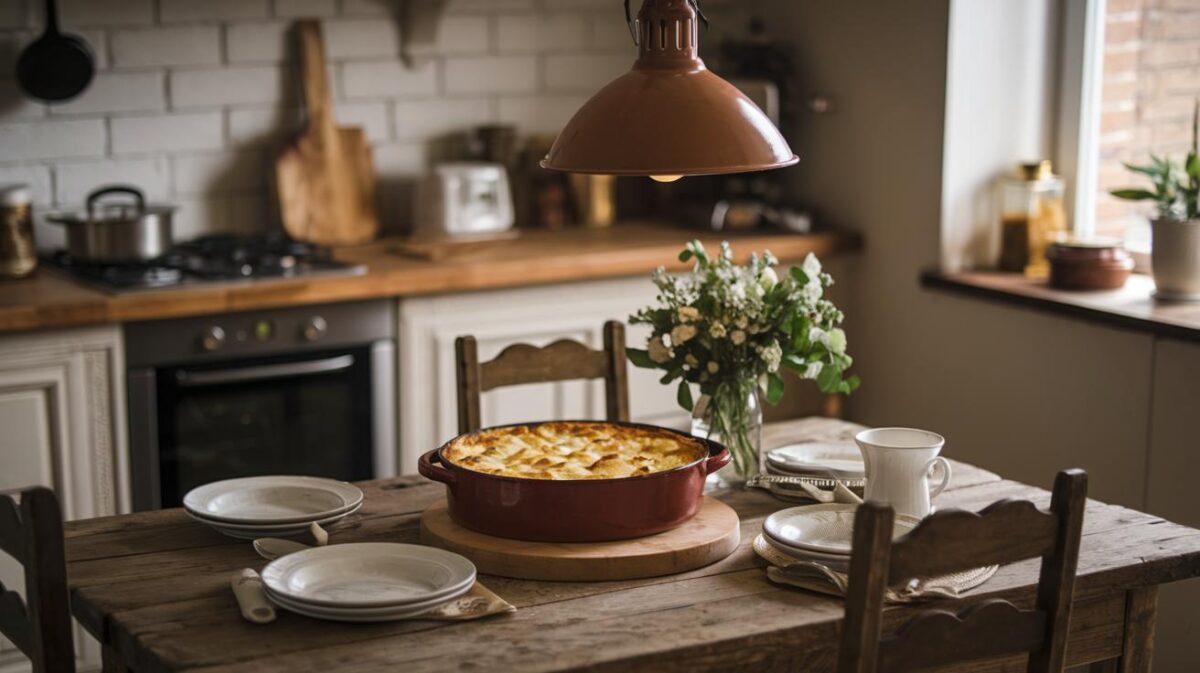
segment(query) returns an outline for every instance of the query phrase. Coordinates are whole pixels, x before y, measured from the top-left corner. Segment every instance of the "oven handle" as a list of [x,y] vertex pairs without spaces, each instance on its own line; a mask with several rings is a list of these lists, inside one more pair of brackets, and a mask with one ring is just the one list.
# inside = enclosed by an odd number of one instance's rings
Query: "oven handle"
[[353,366],[355,362],[354,356],[348,354],[319,360],[256,366],[234,369],[190,372],[182,370],[176,372],[176,383],[182,387],[193,387],[215,385],[335,372],[344,370]]

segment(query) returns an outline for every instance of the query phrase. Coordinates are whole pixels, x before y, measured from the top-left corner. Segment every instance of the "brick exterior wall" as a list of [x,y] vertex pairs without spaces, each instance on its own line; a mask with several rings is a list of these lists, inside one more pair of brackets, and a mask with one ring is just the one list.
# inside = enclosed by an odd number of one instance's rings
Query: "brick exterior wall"
[[[322,19],[335,113],[340,123],[363,126],[374,150],[385,230],[405,229],[413,179],[426,170],[439,137],[483,123],[511,123],[524,133],[555,133],[593,91],[628,69],[636,54],[616,0],[449,0],[431,62],[412,71],[399,59],[400,31],[393,14],[396,0],[60,0],[61,29],[84,36],[97,54],[98,73],[89,90],[71,102],[49,107],[24,98],[10,77],[19,50],[42,32],[41,0],[0,0],[0,183],[20,182],[32,185],[37,212],[53,207],[79,207],[86,193],[107,182],[130,182],[143,188],[151,199],[177,204],[176,237],[183,238],[218,231],[254,231],[273,226],[266,182],[277,146],[301,124],[294,47],[287,42],[289,25],[299,16]],[[705,0],[712,27],[701,36],[705,54],[712,63],[721,37],[744,30],[756,0]],[[38,226],[39,244],[61,244],[61,230],[52,226]]]
[[1108,195],[1108,190],[1141,183],[1124,168],[1120,162],[1146,162],[1149,152],[1171,155],[1180,160],[1190,144],[1190,127],[1193,101],[1200,93],[1200,0],[1108,0],[1105,42],[1100,151],[1097,205],[1097,233],[1122,235],[1127,227],[1143,222],[1150,208],[1117,200]]

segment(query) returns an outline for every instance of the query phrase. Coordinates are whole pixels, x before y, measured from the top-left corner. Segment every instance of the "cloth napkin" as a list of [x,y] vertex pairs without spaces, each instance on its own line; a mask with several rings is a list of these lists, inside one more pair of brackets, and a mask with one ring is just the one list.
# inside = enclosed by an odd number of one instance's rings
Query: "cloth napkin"
[[[848,575],[816,562],[795,559],[773,546],[762,533],[754,539],[753,548],[756,553],[770,564],[767,569],[767,577],[774,582],[830,595],[845,596],[848,583]],[[980,585],[996,573],[999,566],[989,566],[943,576],[930,578],[914,579],[904,586],[888,588],[885,593],[885,601],[889,603],[907,603],[942,598],[957,598],[964,592]],[[833,502],[846,504],[861,504],[863,500],[838,480],[833,491]]]
[[[461,596],[422,614],[400,619],[409,620],[464,621],[497,614],[516,611],[516,607],[501,598],[477,580],[470,590]],[[276,610],[266,595],[259,573],[247,567],[232,577],[231,584],[243,617],[252,623],[261,624],[270,623],[276,619]]]

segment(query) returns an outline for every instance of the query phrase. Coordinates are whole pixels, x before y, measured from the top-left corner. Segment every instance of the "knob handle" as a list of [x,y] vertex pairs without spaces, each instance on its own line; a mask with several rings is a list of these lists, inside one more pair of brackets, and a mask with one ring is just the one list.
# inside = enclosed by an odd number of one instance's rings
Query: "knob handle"
[[215,325],[206,328],[201,334],[200,343],[203,350],[211,352],[219,349],[226,343],[226,334],[223,328]]
[[326,334],[328,326],[326,320],[319,315],[310,317],[303,325],[301,331],[301,335],[306,341],[313,342],[320,340]]

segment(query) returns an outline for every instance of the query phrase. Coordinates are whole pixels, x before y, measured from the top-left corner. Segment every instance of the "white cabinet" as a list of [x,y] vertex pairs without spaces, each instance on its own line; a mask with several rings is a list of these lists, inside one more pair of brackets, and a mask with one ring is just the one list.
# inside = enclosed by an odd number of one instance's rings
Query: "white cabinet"
[[[543,345],[562,338],[574,339],[595,348],[603,347],[602,324],[611,318],[627,322],[630,314],[655,300],[656,290],[647,275],[631,278],[450,295],[401,299],[399,307],[399,394],[402,473],[414,473],[418,456],[457,435],[454,338],[471,333],[477,338],[481,362],[492,358],[506,345],[521,342]],[[526,385],[486,392],[482,399],[482,421],[484,425],[556,418],[604,418],[603,385],[602,381]],[[630,367],[630,399],[632,420],[682,427],[688,422],[687,415],[675,402],[674,391],[658,384],[659,373]],[[627,329],[628,345],[643,347],[647,331],[641,328]]]
[[[34,485],[48,486],[58,494],[66,519],[88,518],[128,511],[123,350],[118,327],[100,328],[0,336],[0,491],[11,491]],[[23,658],[9,643],[0,640],[0,672],[25,670]],[[11,587],[23,587],[19,566],[6,556],[0,556],[0,581]],[[90,639],[79,647],[82,668],[98,665],[98,650]]]

